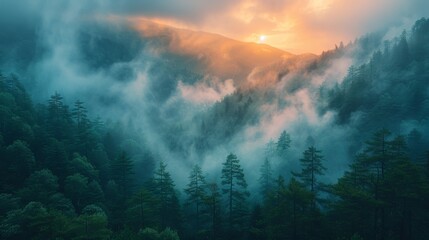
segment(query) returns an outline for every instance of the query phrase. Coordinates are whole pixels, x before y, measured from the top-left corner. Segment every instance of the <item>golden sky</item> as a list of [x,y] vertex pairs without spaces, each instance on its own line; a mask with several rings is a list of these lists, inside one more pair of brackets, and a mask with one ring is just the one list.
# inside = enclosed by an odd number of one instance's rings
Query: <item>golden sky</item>
[[406,19],[423,17],[425,13],[423,9],[429,9],[429,1],[425,0],[281,0],[201,0],[197,1],[185,0],[179,0],[147,1],[143,0],[140,4],[135,3],[136,9],[142,8],[140,13],[138,9],[131,13],[132,17],[145,17],[169,25],[182,28],[217,33],[238,40],[265,43],[293,53],[305,53],[309,52],[319,54],[324,50],[331,49],[341,41],[347,43],[364,34],[394,24],[398,24]]
[[410,23],[422,17],[429,17],[429,0],[125,0],[79,1],[67,0],[63,1],[53,0],[0,0],[0,20],[7,15],[12,19],[27,18],[32,14],[39,15],[47,24],[59,20],[70,25],[77,24],[76,19],[87,16],[108,17],[118,17],[127,19],[144,18],[154,20],[171,26],[220,34],[237,40],[255,42],[262,42],[293,53],[312,53],[319,54],[324,50],[332,49],[341,41],[347,43],[369,32],[375,31],[385,27],[400,26],[405,22]]

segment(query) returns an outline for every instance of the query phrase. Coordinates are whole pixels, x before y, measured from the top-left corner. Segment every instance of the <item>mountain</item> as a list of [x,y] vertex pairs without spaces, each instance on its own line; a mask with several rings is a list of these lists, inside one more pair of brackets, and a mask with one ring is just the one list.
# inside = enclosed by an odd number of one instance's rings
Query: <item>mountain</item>
[[[193,70],[204,75],[211,75],[226,79],[230,78],[238,80],[238,85],[242,85],[249,73],[257,67],[264,67],[278,62],[291,61],[296,61],[301,57],[264,44],[237,41],[217,34],[175,28],[145,20],[140,20],[133,25],[137,29],[143,38],[146,38],[157,43],[159,51],[166,52],[197,59],[198,63]],[[316,55],[310,55],[314,59]],[[309,58],[310,54],[304,57]]]

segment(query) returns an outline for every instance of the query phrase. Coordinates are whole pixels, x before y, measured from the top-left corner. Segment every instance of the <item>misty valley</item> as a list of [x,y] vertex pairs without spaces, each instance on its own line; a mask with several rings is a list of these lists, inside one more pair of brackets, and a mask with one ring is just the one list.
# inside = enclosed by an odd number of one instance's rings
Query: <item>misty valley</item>
[[91,6],[77,7],[71,4],[66,14],[59,17],[56,11],[39,14],[24,7],[14,18],[0,7],[0,239],[30,239],[195,240],[200,239],[289,240],[427,240],[429,234],[429,19],[422,18],[368,33],[350,42],[341,42],[318,55],[310,53],[294,54],[270,45],[270,35],[258,35],[258,42],[237,40],[218,34],[160,23],[156,17],[129,21],[104,13],[111,10],[97,5],[97,15]]

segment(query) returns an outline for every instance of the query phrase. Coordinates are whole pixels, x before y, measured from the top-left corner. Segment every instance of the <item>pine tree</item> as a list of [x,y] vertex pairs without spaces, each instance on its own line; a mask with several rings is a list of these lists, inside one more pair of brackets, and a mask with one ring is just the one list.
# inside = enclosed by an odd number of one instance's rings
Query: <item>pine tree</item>
[[264,162],[260,169],[260,175],[259,182],[261,187],[261,193],[264,199],[265,200],[266,200],[273,187],[273,181],[272,174],[273,174],[270,161],[267,157],[264,161]]
[[87,111],[82,101],[77,100],[74,105],[74,107],[72,110],[72,117],[74,118],[76,126],[76,131],[75,135],[76,141],[75,146],[76,144],[76,151],[77,151],[84,155],[88,155],[89,151],[89,148],[95,146],[95,141],[91,133],[91,123],[87,116]]
[[166,169],[167,165],[162,161],[160,161],[159,166],[154,175],[153,182],[153,190],[155,195],[159,200],[159,208],[158,210],[160,218],[160,224],[161,228],[170,227],[178,229],[179,225],[180,217],[180,213],[179,202],[174,188],[175,186],[170,174]]
[[374,238],[377,238],[379,233],[379,239],[384,239],[385,235],[385,227],[386,219],[385,208],[383,205],[385,197],[382,192],[384,183],[385,175],[389,161],[390,156],[389,150],[391,149],[390,144],[389,137],[391,133],[386,129],[381,129],[373,134],[372,138],[366,142],[367,146],[365,152],[368,156],[367,162],[369,167],[370,167],[374,177],[373,180],[373,194],[374,200],[383,203],[378,205],[374,206],[373,221],[374,234]]
[[295,175],[300,178],[306,187],[309,187],[312,193],[316,193],[318,185],[317,176],[323,175],[326,169],[322,163],[323,156],[321,155],[321,151],[312,146],[303,152],[303,157],[300,161],[302,168],[301,173]]
[[337,236],[345,238],[355,233],[358,233],[366,239],[372,238],[372,218],[374,205],[375,201],[372,195],[372,176],[367,163],[368,155],[361,153],[356,156],[348,171],[345,172],[343,177],[339,178],[336,184],[333,185],[331,189],[332,194],[337,198],[332,203],[331,217],[343,220],[336,223],[335,229],[338,229]]
[[277,144],[271,139],[266,145],[264,152],[265,156],[265,158],[272,159],[276,154]]
[[365,151],[368,155],[369,159],[368,160],[370,165],[372,165],[377,175],[377,181],[384,179],[384,174],[388,163],[387,162],[389,158],[389,141],[390,131],[386,129],[381,129],[375,133],[370,140],[366,142],[367,146]]
[[124,151],[120,154],[120,155],[111,162],[110,171],[111,176],[117,185],[118,184],[119,189],[120,193],[123,197],[127,197],[128,196],[132,193],[132,189],[134,184],[133,181],[133,173],[134,175],[133,168],[133,162],[127,155]]
[[229,225],[232,230],[240,221],[246,214],[245,207],[246,198],[249,196],[249,192],[247,190],[247,184],[244,175],[243,169],[241,168],[239,160],[236,155],[231,153],[227,156],[226,160],[223,164],[222,173],[222,181],[223,189],[222,187],[223,194],[227,195],[227,203],[229,218]]
[[87,111],[85,107],[83,102],[79,100],[76,100],[74,104],[74,107],[72,111],[72,115],[75,120],[76,123],[79,129],[82,125],[87,124],[88,120],[89,121],[87,117]]
[[289,215],[290,219],[289,220],[292,231],[291,235],[292,235],[291,239],[299,239],[298,236],[304,234],[299,232],[299,227],[304,228],[303,217],[307,213],[305,212],[308,207],[312,201],[313,194],[304,188],[296,179],[292,177],[287,187],[286,196],[287,205],[289,209],[287,210],[290,214]]
[[199,232],[200,223],[200,219],[201,205],[203,204],[205,197],[205,192],[206,184],[205,177],[203,176],[201,167],[199,165],[195,165],[192,170],[189,177],[189,181],[190,181],[185,189],[185,192],[188,196],[187,200],[188,204],[191,204],[195,206],[195,223],[196,227],[195,232]]
[[290,135],[285,131],[283,131],[280,136],[276,144],[276,150],[278,154],[280,157],[284,157],[286,152],[290,147],[291,142]]
[[63,103],[63,97],[58,93],[54,93],[48,101],[48,113],[46,125],[49,133],[58,140],[71,139],[72,120],[69,111],[68,106]]
[[207,207],[208,213],[210,217],[211,233],[211,238],[209,239],[217,239],[218,235],[220,231],[221,219],[220,207],[221,203],[220,199],[221,197],[218,186],[216,183],[209,183],[207,187],[207,195],[205,199],[205,203]]
[[272,192],[269,196],[268,201],[266,201],[264,206],[265,208],[267,220],[267,228],[268,236],[273,239],[280,239],[284,238],[285,234],[285,213],[287,205],[285,201],[285,197],[286,191],[285,181],[283,176],[279,175],[277,179],[275,180],[275,184],[274,188]]

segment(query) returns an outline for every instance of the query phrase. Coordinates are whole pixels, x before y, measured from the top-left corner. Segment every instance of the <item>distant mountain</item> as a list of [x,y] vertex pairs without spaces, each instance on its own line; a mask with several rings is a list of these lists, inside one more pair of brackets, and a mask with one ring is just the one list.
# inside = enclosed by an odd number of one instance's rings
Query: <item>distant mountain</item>
[[243,42],[235,40],[216,34],[175,28],[145,20],[142,20],[134,25],[143,38],[156,42],[159,51],[175,54],[196,59],[199,64],[194,66],[193,70],[203,75],[210,75],[225,79],[234,79],[238,86],[246,85],[245,81],[249,75],[255,68],[262,69],[275,65],[281,65],[302,63],[303,60],[307,62],[316,58],[316,55],[309,54],[301,55],[295,55],[265,44],[261,44],[249,42]]

